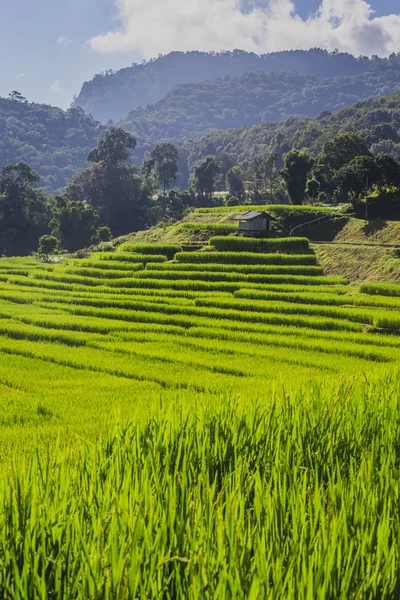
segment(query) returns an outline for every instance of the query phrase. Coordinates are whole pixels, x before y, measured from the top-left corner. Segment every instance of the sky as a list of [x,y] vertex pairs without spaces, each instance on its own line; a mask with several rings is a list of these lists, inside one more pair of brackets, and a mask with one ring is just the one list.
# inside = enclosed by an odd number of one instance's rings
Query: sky
[[227,50],[237,48],[261,53],[296,48],[322,47],[331,50],[336,48],[357,55],[388,55],[393,52],[400,52],[400,0],[0,0],[0,96],[5,97],[13,90],[18,90],[30,100],[68,108],[74,93],[78,94],[83,82],[92,78],[95,74],[108,69],[118,69],[173,50]]

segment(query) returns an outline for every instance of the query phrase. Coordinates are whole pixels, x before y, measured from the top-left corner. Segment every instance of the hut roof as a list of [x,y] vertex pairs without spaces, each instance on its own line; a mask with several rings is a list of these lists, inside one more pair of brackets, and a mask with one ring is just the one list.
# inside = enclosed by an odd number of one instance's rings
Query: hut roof
[[240,215],[233,217],[234,220],[245,221],[253,220],[254,219],[258,218],[269,217],[270,219],[274,219],[274,218],[271,214],[264,211],[259,212],[257,211],[248,211]]

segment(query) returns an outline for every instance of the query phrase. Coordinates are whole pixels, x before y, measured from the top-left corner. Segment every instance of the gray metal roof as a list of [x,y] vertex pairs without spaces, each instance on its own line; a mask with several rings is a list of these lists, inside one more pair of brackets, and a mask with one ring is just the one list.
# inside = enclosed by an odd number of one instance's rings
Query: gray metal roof
[[248,211],[244,213],[235,217],[233,217],[234,220],[238,220],[243,221],[250,220],[258,218],[267,217],[273,219],[274,217],[268,213],[263,211],[262,212],[252,211]]

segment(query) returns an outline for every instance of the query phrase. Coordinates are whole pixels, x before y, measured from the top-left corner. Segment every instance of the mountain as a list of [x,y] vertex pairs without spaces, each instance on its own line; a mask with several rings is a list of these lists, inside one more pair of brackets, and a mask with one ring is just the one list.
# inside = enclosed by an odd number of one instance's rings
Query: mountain
[[394,55],[387,59],[361,57],[357,58],[349,54],[335,51],[331,53],[320,49],[314,49],[307,51],[299,50],[269,53],[261,56],[240,50],[219,53],[191,52],[174,52],[140,64],[134,64],[117,72],[109,71],[97,75],[90,81],[84,83],[79,94],[74,100],[74,107],[79,106],[99,120],[107,123],[110,119],[121,120],[131,111],[138,107],[156,103],[160,100],[178,84],[194,83],[228,76],[236,77],[248,72],[295,71],[302,75],[321,77],[353,76],[362,74],[372,69],[380,72],[393,63],[400,64],[400,56]]
[[334,111],[368,98],[400,90],[400,62],[391,64],[380,71],[372,70],[360,75],[330,78],[319,78],[293,72],[247,73],[238,77],[227,77],[215,80],[177,86],[156,104],[131,111],[126,119],[120,122],[121,126],[133,132],[153,145],[162,140],[170,141],[174,143],[187,139],[201,136],[214,129],[226,129],[284,120],[291,116],[316,116],[325,110]]
[[26,162],[38,172],[42,179],[41,184],[46,191],[53,191],[66,185],[76,171],[84,167],[88,153],[96,144],[98,139],[105,130],[104,126],[95,121],[80,108],[73,108],[66,111],[47,105],[0,98],[0,169],[7,164],[22,161]]
[[244,165],[255,155],[270,152],[277,152],[280,159],[291,148],[309,148],[312,155],[320,153],[325,142],[333,139],[336,135],[349,131],[360,133],[374,154],[389,153],[400,162],[400,91],[393,94],[368,100],[342,109],[334,113],[326,111],[316,118],[290,118],[280,123],[271,123],[222,131],[214,131],[199,139],[189,141],[182,145],[181,151],[187,158],[189,175],[193,170],[194,166],[203,158],[209,155],[219,156],[229,154],[233,162]]

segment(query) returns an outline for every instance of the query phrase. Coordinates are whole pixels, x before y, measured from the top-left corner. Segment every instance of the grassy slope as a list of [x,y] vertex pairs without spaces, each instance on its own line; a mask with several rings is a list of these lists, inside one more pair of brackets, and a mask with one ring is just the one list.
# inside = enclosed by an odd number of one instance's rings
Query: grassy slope
[[316,253],[318,259],[318,263],[323,266],[325,274],[334,276],[339,275],[344,277],[351,283],[360,283],[370,281],[392,282],[396,281],[400,281],[400,260],[396,255],[396,251],[380,247],[344,245],[320,245],[314,244],[313,247]]

